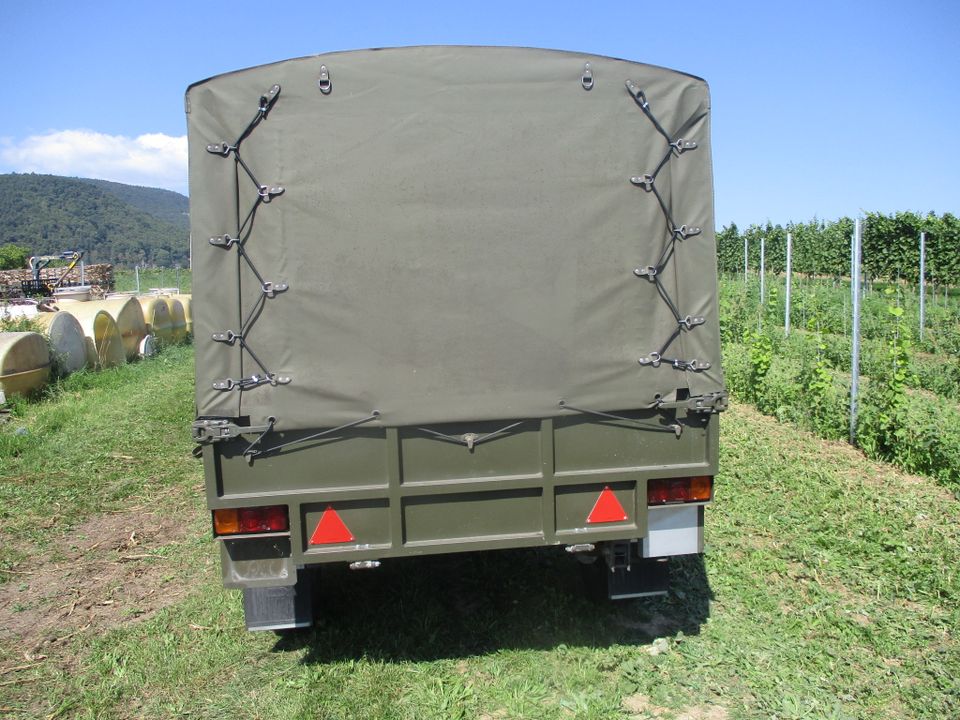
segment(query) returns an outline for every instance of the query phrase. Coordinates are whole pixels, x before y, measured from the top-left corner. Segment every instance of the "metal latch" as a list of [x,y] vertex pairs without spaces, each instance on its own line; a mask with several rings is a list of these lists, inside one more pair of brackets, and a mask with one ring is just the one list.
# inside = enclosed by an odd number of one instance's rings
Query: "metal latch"
[[233,439],[245,434],[258,434],[263,433],[271,429],[274,423],[270,423],[266,425],[251,425],[247,426],[239,425],[232,419],[224,418],[206,418],[199,419],[192,423],[192,436],[194,441],[201,444],[205,444]]
[[685,409],[689,412],[708,414],[718,413],[727,409],[729,404],[727,391],[715,391],[706,394],[674,400],[664,400],[658,397],[655,401],[657,409]]

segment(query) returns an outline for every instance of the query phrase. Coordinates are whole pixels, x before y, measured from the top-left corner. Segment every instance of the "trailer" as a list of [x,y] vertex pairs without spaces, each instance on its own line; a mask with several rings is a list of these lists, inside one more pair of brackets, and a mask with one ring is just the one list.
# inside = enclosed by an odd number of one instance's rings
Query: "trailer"
[[314,578],[321,567],[341,563],[360,570],[427,554],[554,546],[585,563],[599,563],[611,599],[665,593],[669,558],[703,552],[704,509],[711,503],[718,458],[718,413],[727,406],[720,360],[708,88],[703,79],[654,66],[594,55],[528,48],[412,47],[333,53],[264,65],[200,81],[187,89],[197,412],[192,430],[204,468],[213,535],[220,548],[224,586],[242,590],[248,629],[273,630],[311,625]]

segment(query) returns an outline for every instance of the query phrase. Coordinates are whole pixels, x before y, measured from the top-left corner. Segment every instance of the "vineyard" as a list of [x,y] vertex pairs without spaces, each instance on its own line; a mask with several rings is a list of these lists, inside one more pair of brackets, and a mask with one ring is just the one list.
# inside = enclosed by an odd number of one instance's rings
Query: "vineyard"
[[[922,216],[911,212],[899,212],[894,214],[868,213],[865,217],[863,240],[863,268],[866,278],[904,280],[916,283],[919,278],[919,257],[918,238],[922,232],[926,235],[927,254],[926,279],[935,284],[955,284],[960,272],[960,220],[951,214]],[[791,233],[793,244],[793,271],[810,276],[848,276],[850,269],[850,238],[853,232],[854,222],[850,217],[828,222],[815,219],[806,223],[752,225],[742,233],[734,223],[717,233],[718,268],[723,272],[744,272],[744,244],[747,248],[747,267],[755,271],[759,266],[761,237],[766,241],[766,269],[775,273],[783,272],[786,265],[786,234]]]
[[[960,303],[946,291],[927,291],[925,331],[920,339],[918,290],[914,285],[875,282],[864,290],[862,301],[859,417],[856,426],[856,444],[870,457],[890,461],[907,470],[932,476],[957,493],[960,485]],[[727,385],[736,397],[754,404],[759,410],[832,439],[848,438],[850,423],[851,348],[851,291],[849,282],[840,279],[794,278],[788,335],[785,325],[785,276],[769,275],[764,278],[767,292],[761,303],[759,275],[725,275],[720,279],[721,324]]]

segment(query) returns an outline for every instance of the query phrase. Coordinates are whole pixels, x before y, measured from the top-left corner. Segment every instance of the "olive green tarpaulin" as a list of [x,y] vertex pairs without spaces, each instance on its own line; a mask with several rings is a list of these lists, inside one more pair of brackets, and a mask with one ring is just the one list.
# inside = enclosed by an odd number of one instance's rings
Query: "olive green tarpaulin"
[[[637,408],[684,388],[694,395],[721,390],[708,87],[698,78],[661,68],[593,55],[522,48],[422,47],[336,53],[281,62],[215,77],[191,86],[187,94],[198,415],[249,418],[255,425],[274,415],[277,430],[333,427],[379,413],[379,424],[397,426],[468,420],[548,417],[565,413],[559,403],[604,412]],[[655,281],[634,271],[656,265],[672,236],[667,212],[676,225],[703,231],[675,241]],[[639,364],[677,332],[662,356],[711,366],[703,371]],[[630,179],[653,173],[669,154],[651,191]],[[673,139],[697,143],[681,153],[671,149],[653,120]],[[224,390],[229,380],[250,385],[271,377],[281,382]],[[702,325],[679,327],[676,315],[705,319]],[[260,280],[287,289],[264,297]],[[232,150],[258,113],[263,95],[266,112]],[[254,180],[275,195],[260,203]],[[629,79],[644,94],[639,99],[624,86]],[[224,343],[225,332],[244,335]],[[207,149],[226,142],[220,154]]]

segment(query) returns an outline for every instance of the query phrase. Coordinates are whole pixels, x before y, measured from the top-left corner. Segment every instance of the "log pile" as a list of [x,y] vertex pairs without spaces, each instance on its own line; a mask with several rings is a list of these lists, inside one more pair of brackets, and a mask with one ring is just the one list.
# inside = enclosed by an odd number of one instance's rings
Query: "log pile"
[[[87,264],[84,269],[84,283],[91,286],[91,292],[94,297],[101,297],[114,289],[114,276],[112,264]],[[22,282],[29,281],[33,279],[32,272],[28,269],[0,270],[0,286],[3,290],[3,294],[10,297],[11,293],[19,294]],[[50,267],[40,270],[40,279],[52,283],[57,280],[64,271],[62,267]],[[64,279],[63,285],[79,285],[81,280],[81,271],[78,264]]]

